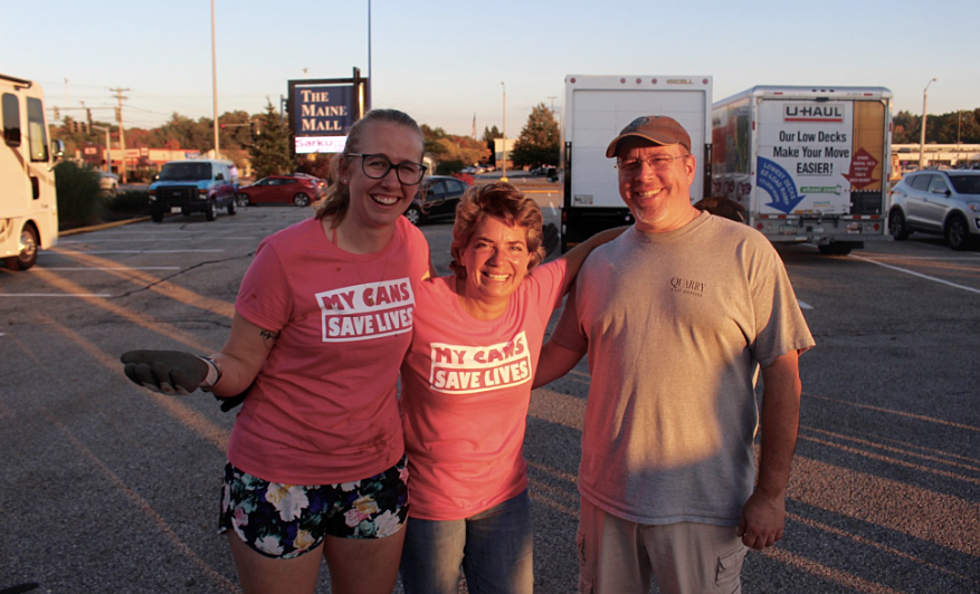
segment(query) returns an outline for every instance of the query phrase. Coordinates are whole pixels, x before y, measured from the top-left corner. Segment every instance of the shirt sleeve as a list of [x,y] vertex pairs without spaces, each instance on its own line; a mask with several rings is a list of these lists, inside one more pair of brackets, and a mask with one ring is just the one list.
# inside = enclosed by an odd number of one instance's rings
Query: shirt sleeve
[[779,357],[793,350],[797,350],[801,354],[815,345],[784,265],[775,250],[770,246],[765,246],[764,253],[760,261],[762,265],[751,278],[753,302],[757,327],[757,333],[753,346],[756,358],[762,368],[768,367]]
[[255,258],[246,273],[240,287],[235,306],[238,313],[248,321],[265,330],[280,331],[291,318],[294,302],[288,279],[285,273],[283,264],[274,246],[265,239],[258,248]]
[[408,248],[414,256],[412,260],[418,268],[412,271],[411,281],[416,282],[420,280],[428,270],[430,262],[430,249],[423,233],[416,227],[403,218],[404,223],[400,219],[399,224],[406,224],[406,241]]
[[548,314],[561,306],[561,302],[567,287],[568,278],[567,262],[563,259],[558,259],[535,267],[528,278],[534,285],[536,293],[533,297],[546,308]]

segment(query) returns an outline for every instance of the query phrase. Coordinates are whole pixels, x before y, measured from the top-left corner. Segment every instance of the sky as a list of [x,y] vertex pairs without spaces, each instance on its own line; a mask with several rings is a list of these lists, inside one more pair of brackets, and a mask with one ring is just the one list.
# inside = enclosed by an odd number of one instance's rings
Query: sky
[[[503,128],[505,93],[507,136],[517,137],[533,107],[542,103],[560,113],[566,75],[712,76],[715,102],[756,85],[881,86],[893,91],[893,111],[922,112],[924,87],[928,87],[928,113],[938,114],[980,107],[980,70],[976,49],[980,4],[975,0],[937,0],[929,3],[900,0],[740,1],[664,1],[500,0],[496,2],[373,0],[366,0],[295,0],[280,3],[249,0],[214,0],[218,113],[240,110],[258,114],[288,93],[288,80],[351,78],[355,67],[371,79],[372,107],[398,107],[422,123],[457,135],[482,134],[485,127]],[[0,37],[0,73],[36,81],[44,87],[48,107],[77,108],[60,114],[83,118],[82,105],[93,109],[94,120],[110,121],[117,101],[114,89],[123,89],[125,127],[158,127],[175,112],[193,119],[213,117],[211,0],[39,0],[34,2],[3,0],[4,33]]]

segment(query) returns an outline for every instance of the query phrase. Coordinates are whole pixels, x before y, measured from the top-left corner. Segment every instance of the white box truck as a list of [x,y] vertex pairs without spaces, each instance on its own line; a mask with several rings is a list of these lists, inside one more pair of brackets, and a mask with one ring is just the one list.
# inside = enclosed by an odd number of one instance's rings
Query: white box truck
[[605,157],[606,148],[625,126],[638,117],[648,115],[667,115],[681,123],[689,133],[697,165],[696,179],[691,188],[692,203],[700,200],[710,183],[712,76],[658,76],[567,75],[565,79],[565,96],[562,110],[561,173],[563,184],[563,206],[561,216],[561,248],[563,252],[601,230],[632,223],[633,218],[618,193],[618,181],[614,160]]
[[822,253],[844,255],[856,248],[863,248],[866,241],[888,240],[884,221],[890,165],[891,123],[891,91],[881,87],[756,86],[714,104],[712,122],[713,147],[711,196],[728,198],[744,206],[747,223],[775,242],[814,243]]
[[0,258],[10,270],[25,270],[35,265],[39,249],[46,249],[55,245],[58,235],[58,214],[53,165],[55,158],[64,152],[63,143],[56,141],[49,146],[42,87],[31,81],[0,74],[0,124],[2,128],[3,144],[0,148]]

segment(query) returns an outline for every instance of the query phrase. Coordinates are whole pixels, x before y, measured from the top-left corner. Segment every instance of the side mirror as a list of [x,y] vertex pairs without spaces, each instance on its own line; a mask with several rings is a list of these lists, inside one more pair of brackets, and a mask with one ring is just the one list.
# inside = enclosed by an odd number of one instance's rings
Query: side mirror
[[51,149],[54,161],[58,161],[64,157],[65,145],[63,141],[58,139],[52,141],[51,145]]
[[154,174],[151,179],[151,182],[155,182],[159,180],[159,176],[158,174]]

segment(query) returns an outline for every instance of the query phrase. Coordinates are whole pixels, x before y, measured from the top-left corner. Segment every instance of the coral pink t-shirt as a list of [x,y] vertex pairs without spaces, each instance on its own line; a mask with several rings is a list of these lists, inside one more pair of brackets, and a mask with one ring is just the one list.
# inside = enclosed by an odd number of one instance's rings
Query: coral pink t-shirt
[[404,453],[396,390],[398,369],[411,340],[417,287],[430,263],[428,246],[422,233],[402,217],[389,244],[377,254],[358,255],[345,252],[328,240],[318,219],[299,222],[263,240],[242,282],[236,302],[236,312],[264,330],[281,331],[239,413],[231,435],[228,458],[238,468],[263,479],[287,484],[316,485],[348,482],[370,477],[394,465]]
[[492,321],[477,320],[464,311],[454,290],[455,276],[437,278],[419,285],[413,341],[402,368],[402,412],[410,475],[410,517],[432,520],[457,520],[475,515],[519,494],[528,486],[522,448],[534,372],[549,318],[564,294],[567,280],[565,260],[557,260],[534,269],[510,299],[505,314]]

